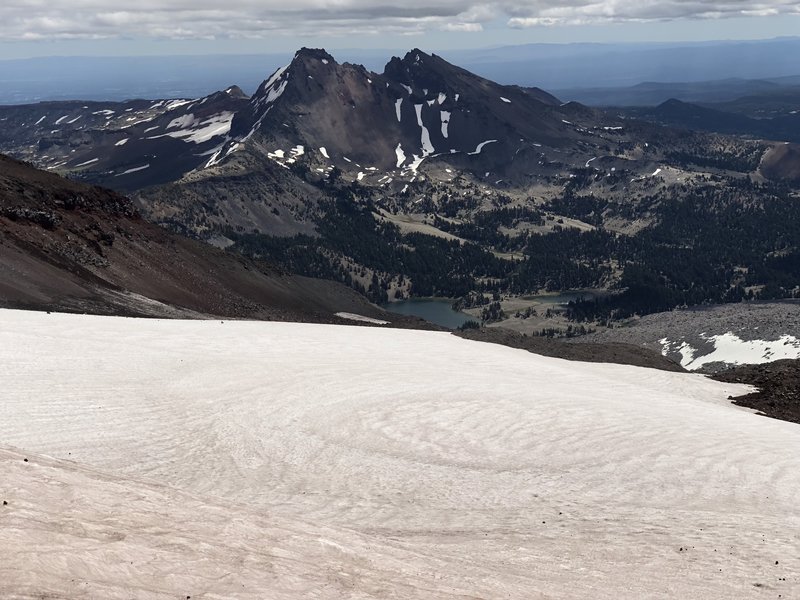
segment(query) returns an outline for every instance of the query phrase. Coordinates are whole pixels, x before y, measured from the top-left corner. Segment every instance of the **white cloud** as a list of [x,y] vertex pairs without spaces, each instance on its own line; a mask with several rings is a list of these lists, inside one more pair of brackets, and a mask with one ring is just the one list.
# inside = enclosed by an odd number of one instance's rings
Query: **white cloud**
[[483,30],[483,26],[479,23],[447,23],[440,27],[441,31],[456,32],[479,32]]
[[508,25],[517,28],[556,25],[582,25],[615,22],[636,22],[684,19],[710,19],[747,16],[766,16],[782,14],[800,14],[800,4],[795,0],[773,0],[769,2],[754,2],[750,0],[727,0],[717,1],[695,0],[568,0],[549,2],[535,0],[527,3],[507,2],[503,4],[504,11],[509,15]]
[[397,33],[420,33],[433,30],[464,32],[481,32],[484,23],[499,17],[505,18],[511,27],[569,24],[590,24],[608,22],[800,14],[800,4],[795,0],[752,1],[748,0],[553,0],[499,0],[484,2],[477,0],[405,0],[402,4],[392,0],[294,0],[290,3],[280,0],[229,0],[222,5],[216,0],[3,0],[0,6],[0,40],[38,39],[111,38],[133,37],[183,39],[190,38],[257,38],[280,34],[337,35]]

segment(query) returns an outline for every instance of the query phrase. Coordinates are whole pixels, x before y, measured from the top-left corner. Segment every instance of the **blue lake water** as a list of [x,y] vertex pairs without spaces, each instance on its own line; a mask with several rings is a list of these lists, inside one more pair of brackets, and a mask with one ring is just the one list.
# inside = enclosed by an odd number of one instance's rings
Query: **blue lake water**
[[410,315],[420,317],[430,322],[447,328],[454,329],[471,320],[480,320],[467,314],[453,310],[451,306],[453,300],[445,299],[411,299],[385,304],[381,307],[388,311],[405,315]]

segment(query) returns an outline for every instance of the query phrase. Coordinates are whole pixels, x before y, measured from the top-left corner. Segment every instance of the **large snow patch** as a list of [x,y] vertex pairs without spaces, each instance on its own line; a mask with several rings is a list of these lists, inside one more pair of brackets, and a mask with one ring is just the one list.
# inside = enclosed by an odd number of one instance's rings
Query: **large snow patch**
[[759,417],[726,401],[744,388],[699,377],[616,365],[569,362],[457,338],[446,333],[307,324],[131,319],[0,310],[0,443],[69,462],[36,458],[25,464],[14,454],[0,456],[4,527],[0,529],[0,596],[35,595],[104,597],[214,597],[533,598],[750,597],[759,584],[790,598],[800,594],[796,500],[800,493],[800,426]]

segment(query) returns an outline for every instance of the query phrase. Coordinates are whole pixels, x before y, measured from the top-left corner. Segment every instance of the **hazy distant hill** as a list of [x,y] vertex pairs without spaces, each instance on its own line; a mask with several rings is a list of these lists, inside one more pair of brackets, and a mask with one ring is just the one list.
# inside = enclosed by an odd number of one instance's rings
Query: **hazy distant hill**
[[784,85],[773,81],[757,79],[758,80],[734,79],[692,82],[644,82],[630,87],[583,87],[558,90],[556,93],[566,100],[576,101],[591,106],[655,106],[672,98],[686,102],[716,102],[731,101],[744,96],[767,95],[785,89]]
[[652,108],[632,108],[625,110],[626,114],[642,119],[646,119],[672,126],[694,130],[748,136],[755,138],[792,142],[800,142],[800,114],[796,110],[789,114],[766,118],[755,118],[742,114],[721,110],[714,104],[703,106],[672,99]]
[[[628,87],[646,81],[673,82],[700,82],[731,78],[758,79],[800,75],[795,56],[800,55],[800,37],[773,40],[671,44],[658,43],[600,44],[536,44],[472,50],[447,50],[439,52],[445,59],[477,74],[503,84],[540,87],[558,90],[586,88]],[[236,82],[248,93],[253,93],[265,75],[291,60],[291,52],[263,55],[231,55],[131,57],[55,57],[0,61],[0,104],[72,99],[121,100],[134,98],[201,97]],[[369,50],[341,49],[335,53],[340,60],[361,64],[373,72],[381,69],[387,56],[401,53],[402,48]],[[652,104],[671,97],[692,100],[673,93]],[[566,98],[592,103],[577,95]]]

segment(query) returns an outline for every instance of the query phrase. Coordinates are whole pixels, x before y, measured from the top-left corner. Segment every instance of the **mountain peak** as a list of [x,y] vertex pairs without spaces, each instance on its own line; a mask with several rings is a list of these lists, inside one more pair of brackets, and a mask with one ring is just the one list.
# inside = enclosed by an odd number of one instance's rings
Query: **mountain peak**
[[407,53],[403,59],[403,62],[407,64],[420,64],[424,63],[428,59],[432,58],[432,55],[427,54],[418,48],[414,48]]
[[[480,163],[484,173],[519,150],[519,144],[528,139],[541,143],[562,143],[564,122],[544,112],[543,100],[518,88],[498,85],[468,72],[433,54],[414,48],[401,57],[393,56],[382,75],[368,72],[363,66],[337,62],[325,49],[300,48],[289,64],[275,71],[260,87],[250,100],[248,109],[238,113],[231,125],[229,146],[219,151],[208,164],[215,164],[257,133],[268,148],[268,157],[287,167],[298,162],[310,162],[317,173],[335,167],[361,174],[358,181],[368,177],[368,169],[383,170],[386,178],[415,178],[420,162],[429,156],[459,154],[465,157],[484,156],[464,159],[469,165]],[[556,98],[546,95],[547,104],[558,105]]]
[[393,57],[385,67],[383,75],[390,80],[412,89],[420,95],[427,98],[429,91],[446,92],[444,93],[457,92],[459,86],[457,82],[466,72],[454,66],[435,54],[428,54],[415,47],[402,58]]
[[269,105],[282,95],[286,89],[290,79],[294,81],[296,85],[309,79],[313,79],[317,76],[324,76],[326,72],[330,71],[329,66],[338,66],[335,60],[325,49],[303,47],[297,51],[289,64],[277,70],[265,81],[261,85],[251,100],[254,105],[265,107]]
[[410,75],[427,72],[444,74],[459,69],[436,54],[429,54],[417,48],[414,48],[405,54],[402,59],[396,56],[391,59],[385,68],[384,74],[389,76],[393,75],[396,76],[401,72]]
[[237,85],[233,85],[228,88],[224,90],[224,93],[228,95],[229,97],[239,99],[247,99],[248,97],[246,93]]
[[293,59],[292,63],[307,63],[313,61],[318,61],[324,63],[322,64],[336,63],[335,59],[325,49],[317,48],[319,49],[303,47],[297,51]]

